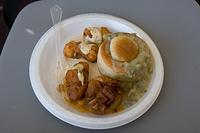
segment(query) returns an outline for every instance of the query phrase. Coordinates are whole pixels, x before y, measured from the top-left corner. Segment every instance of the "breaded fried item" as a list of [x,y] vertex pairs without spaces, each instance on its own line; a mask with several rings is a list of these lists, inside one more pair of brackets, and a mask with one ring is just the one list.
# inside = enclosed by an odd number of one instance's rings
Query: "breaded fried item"
[[76,64],[75,64],[73,68],[67,71],[65,78],[65,81],[67,90],[67,94],[70,100],[77,100],[81,99],[81,98],[85,92],[87,87],[88,81],[89,71],[89,67],[88,63],[84,62],[80,62]]
[[103,82],[98,80],[97,80],[94,79],[89,82],[85,97],[88,101],[88,106],[90,111],[96,114],[105,114],[107,110],[111,109],[110,107],[115,104],[115,106],[112,106],[112,110],[114,110],[119,106],[120,102],[116,103],[116,101],[121,101],[121,93],[119,83],[115,80],[110,79],[109,82],[108,82],[104,80]]
[[98,46],[97,45],[93,45],[90,50],[88,54],[85,55],[85,57],[88,61],[92,62],[96,62],[97,60]]
[[103,85],[102,82],[101,82],[97,80],[94,79],[89,82],[87,90],[85,95],[88,100],[90,100],[96,97],[97,93],[101,90]]
[[79,45],[81,42],[71,41],[66,44],[65,45],[63,51],[65,57],[72,58],[81,58],[83,56],[80,50]]
[[83,34],[83,40],[81,41],[75,42],[77,41],[71,41],[66,44],[65,44],[63,52],[65,57],[70,58],[84,58],[89,61],[91,62],[95,62],[97,61],[97,57],[99,46],[103,41],[104,39],[104,35],[110,34],[111,32],[105,27],[99,27],[101,28],[95,27],[87,27],[89,28],[85,28]]
[[104,38],[104,34],[105,35],[112,33],[107,29],[109,28],[103,27],[98,28],[100,27],[87,27],[86,29],[85,27],[83,34],[83,38],[84,42],[88,43],[92,43],[98,45],[99,45],[103,42]]
[[83,42],[79,42],[71,41],[66,44],[65,45],[63,52],[65,57],[70,58],[74,58],[78,59],[80,58],[84,58],[89,61],[91,62],[95,62],[97,60],[98,46],[94,44],[87,44]]

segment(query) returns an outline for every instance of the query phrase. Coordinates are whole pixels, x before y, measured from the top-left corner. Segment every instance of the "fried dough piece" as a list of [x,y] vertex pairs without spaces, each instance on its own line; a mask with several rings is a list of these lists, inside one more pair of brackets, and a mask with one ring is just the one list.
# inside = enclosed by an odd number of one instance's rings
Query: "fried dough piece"
[[71,41],[69,43],[65,44],[63,51],[65,57],[72,58],[81,58],[83,56],[80,50],[79,45],[81,42]]
[[[87,60],[91,62],[95,62],[97,60],[98,46],[93,44],[88,44],[84,44],[85,47],[89,47],[88,46],[90,47],[87,49],[89,49],[87,53],[83,53],[81,50],[81,45],[83,43],[79,42],[71,41],[69,43],[65,44],[65,46],[63,50],[64,56],[68,58],[85,58]],[[82,49],[86,49],[86,48],[82,48]],[[90,46],[88,45],[92,45]]]
[[100,27],[87,27],[86,29],[85,27],[83,34],[83,38],[84,42],[89,43],[93,43],[99,45],[103,42],[104,38],[104,36],[111,33],[108,29],[109,28],[103,27],[98,28]]
[[103,86],[102,87],[103,84],[99,81],[94,79],[89,82],[87,90],[85,95],[88,100],[90,100],[96,97],[97,93],[101,90]]
[[[106,113],[106,109],[107,111],[115,101],[119,101],[120,98],[121,100],[121,93],[119,84],[116,80],[112,80],[108,82],[103,81],[103,82],[96,80],[94,80],[94,79],[90,81],[88,85],[85,96],[88,101],[88,106],[90,111],[97,114],[104,114]],[[111,107],[114,109],[116,109],[119,104],[118,102],[115,107]]]
[[67,94],[70,100],[75,101],[81,99],[85,92],[87,88],[89,72],[89,67],[88,63],[84,62],[80,62],[76,64],[75,64],[73,68],[67,71],[65,78],[65,81],[67,89]]
[[91,62],[96,62],[97,60],[98,46],[97,45],[93,45],[90,50],[88,54],[86,55],[85,56],[86,59]]
[[66,44],[65,45],[63,51],[65,57],[70,58],[84,58],[89,61],[91,62],[95,62],[97,61],[97,57],[99,46],[103,41],[104,40],[104,36],[111,33],[106,27],[99,27],[101,28],[95,27],[87,27],[89,28],[85,28],[83,34],[83,41],[81,42],[71,41]]

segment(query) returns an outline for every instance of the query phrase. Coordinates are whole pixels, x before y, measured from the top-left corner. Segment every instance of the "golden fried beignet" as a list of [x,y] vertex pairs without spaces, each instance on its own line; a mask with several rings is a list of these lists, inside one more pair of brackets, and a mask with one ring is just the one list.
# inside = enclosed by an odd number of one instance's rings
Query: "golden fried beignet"
[[82,43],[80,42],[70,41],[69,43],[65,44],[65,46],[63,52],[65,56],[65,57],[70,58],[84,58],[89,61],[91,62],[95,62],[97,60],[98,46],[94,44],[87,44],[83,42]]
[[97,27],[87,27],[89,28],[85,28],[83,34],[83,39],[85,43],[93,43],[99,45],[103,42],[104,38],[104,35],[112,33],[105,27],[99,27],[101,28]]
[[98,46],[97,45],[93,45],[90,50],[88,54],[85,55],[85,57],[88,61],[93,62],[95,62],[97,60]]
[[75,101],[73,100],[77,100],[81,99],[81,98],[85,92],[87,87],[88,81],[89,71],[89,67],[88,63],[84,62],[80,62],[76,64],[75,63],[74,67],[67,71],[65,78],[66,88],[67,86],[67,94],[69,99]]
[[80,50],[79,45],[81,42],[71,41],[69,43],[65,44],[65,46],[63,50],[63,52],[65,56],[65,57],[72,58],[81,58],[82,56],[82,54]]
[[97,114],[104,114],[109,110],[116,110],[116,109],[119,105],[121,103],[117,101],[121,101],[121,93],[119,83],[115,80],[109,79],[109,82],[105,81],[101,81],[93,79],[89,82],[88,87],[85,94],[86,99],[89,101],[88,104],[89,110],[94,113]]

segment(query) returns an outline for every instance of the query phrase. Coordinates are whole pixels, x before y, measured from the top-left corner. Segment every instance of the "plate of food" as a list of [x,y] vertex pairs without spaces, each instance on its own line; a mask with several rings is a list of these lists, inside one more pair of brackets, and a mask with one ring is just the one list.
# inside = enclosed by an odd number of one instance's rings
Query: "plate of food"
[[[64,20],[56,26],[57,31],[52,27],[40,38],[33,51],[30,61],[29,72],[31,84],[35,94],[43,106],[56,117],[66,122],[79,127],[94,129],[105,129],[117,127],[128,123],[135,120],[147,111],[155,101],[161,91],[164,75],[163,63],[158,49],[150,37],[140,28],[134,24],[124,19],[110,15],[104,14],[90,13],[75,16]],[[57,48],[55,45],[57,37],[59,33],[59,45]]]

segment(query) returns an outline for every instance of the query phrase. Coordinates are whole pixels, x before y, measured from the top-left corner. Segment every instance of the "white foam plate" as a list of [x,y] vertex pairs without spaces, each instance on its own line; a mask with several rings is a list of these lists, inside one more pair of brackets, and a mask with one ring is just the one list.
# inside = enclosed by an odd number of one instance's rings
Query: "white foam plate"
[[55,62],[56,64],[55,39],[55,33],[53,28],[50,28],[40,39],[36,45],[32,53],[29,70],[31,84],[34,91],[37,97],[43,106],[56,117],[66,122],[76,126],[85,128],[94,129],[105,129],[117,127],[133,121],[139,117],[147,111],[152,105],[158,96],[162,86],[163,80],[164,75],[163,64],[160,54],[156,46],[150,37],[140,28],[134,24],[128,21],[121,18],[109,15],[103,14],[89,13],[91,14],[83,14],[79,15],[63,20],[60,24],[60,28],[59,32],[61,35],[61,42],[60,46],[61,50],[66,42],[70,40],[73,37],[81,34],[84,28],[90,26],[103,26],[108,27],[111,31],[116,32],[124,32],[137,33],[148,45],[153,55],[154,61],[155,59],[155,64],[152,79],[147,92],[145,94],[136,104],[128,108],[121,112],[102,116],[85,113],[82,113],[69,106],[64,102],[59,94],[56,89]]

